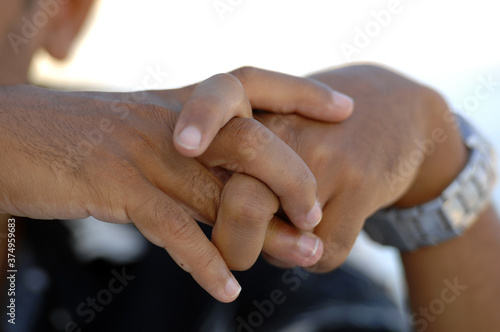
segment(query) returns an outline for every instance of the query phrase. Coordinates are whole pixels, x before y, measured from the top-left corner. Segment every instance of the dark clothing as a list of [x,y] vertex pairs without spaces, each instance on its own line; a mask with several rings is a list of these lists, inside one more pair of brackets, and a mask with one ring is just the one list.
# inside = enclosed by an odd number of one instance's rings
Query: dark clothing
[[243,289],[238,300],[230,304],[222,304],[212,298],[185,272],[181,270],[163,249],[149,244],[147,254],[140,261],[123,266],[119,266],[103,260],[81,263],[73,253],[70,233],[59,221],[35,221],[16,218],[18,231],[22,233],[17,252],[18,258],[16,325],[6,323],[4,314],[1,327],[6,331],[38,332],[59,331],[176,331],[235,331],[242,332],[265,331],[310,331],[402,331],[404,326],[402,316],[384,292],[359,272],[345,266],[327,274],[318,275],[310,274],[301,269],[284,270],[273,267],[261,260],[249,271],[234,273]]

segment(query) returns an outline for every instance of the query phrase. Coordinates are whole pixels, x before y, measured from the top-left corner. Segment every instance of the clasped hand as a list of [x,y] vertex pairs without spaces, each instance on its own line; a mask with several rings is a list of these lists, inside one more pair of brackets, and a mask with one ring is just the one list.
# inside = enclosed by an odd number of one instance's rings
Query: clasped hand
[[[153,243],[166,249],[173,259],[216,299],[227,303],[238,296],[240,287],[229,269],[242,270],[249,268],[261,253],[277,266],[300,265],[319,272],[331,270],[343,263],[367,217],[378,209],[392,204],[412,206],[436,197],[446,186],[466,153],[457,130],[446,119],[452,118],[444,101],[431,90],[387,70],[371,66],[352,66],[315,75],[310,80],[251,68],[243,68],[228,74],[217,75],[201,83],[175,90],[145,92],[138,94],[56,92],[25,86],[2,88],[2,97],[0,144],[3,154],[0,160],[0,210],[4,213],[38,219],[76,219],[91,216],[107,222],[132,223]],[[399,164],[416,148],[415,141],[427,139],[435,128],[441,128],[447,140],[392,184],[388,182],[386,174],[397,174]],[[205,236],[194,220],[214,225],[211,243]],[[352,114],[352,100],[331,88],[348,93],[356,99],[356,111]]]

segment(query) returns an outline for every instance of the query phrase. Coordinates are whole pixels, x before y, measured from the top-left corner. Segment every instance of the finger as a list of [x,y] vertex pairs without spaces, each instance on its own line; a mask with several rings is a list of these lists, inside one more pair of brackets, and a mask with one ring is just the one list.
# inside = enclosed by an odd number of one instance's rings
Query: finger
[[156,245],[165,248],[178,265],[190,274],[208,293],[221,302],[232,302],[238,295],[241,288],[228,268],[220,254],[215,247],[206,237],[194,220],[179,206],[171,199],[157,188],[153,186],[148,186],[137,191],[135,198],[127,209],[128,216],[146,238]]
[[272,191],[264,184],[258,180],[245,174],[234,173],[224,187],[222,193],[216,222],[212,234],[212,241],[217,247],[230,269],[235,270],[247,270],[254,264],[261,252],[269,223],[279,206],[279,201]]
[[269,262],[279,267],[299,266],[304,267],[312,266],[318,262],[322,256],[323,252],[323,244],[320,238],[313,233],[301,231],[292,225],[274,216],[267,230],[263,248],[263,252],[274,259]]
[[199,84],[195,87],[180,113],[174,132],[174,142],[177,149],[180,153],[186,156],[193,157],[200,155],[204,152],[219,130],[222,127],[226,124],[228,120],[234,117],[252,117],[252,110],[250,104],[240,83],[235,77],[229,74],[219,74],[208,79]]
[[292,149],[265,127],[253,119],[232,119],[221,130],[205,154],[197,158],[207,167],[213,167],[220,166],[233,171],[250,175],[265,183],[279,198],[284,211],[295,226],[304,230],[311,230],[320,222],[322,214],[317,198],[317,187],[315,178],[305,163]]
[[[183,156],[175,149],[171,143],[172,136],[163,134],[152,146],[149,140],[141,138],[134,144],[135,148],[127,157],[131,162],[149,182],[173,199],[189,213],[192,218],[210,225],[215,224],[223,183],[216,175],[195,159]],[[158,124],[159,130],[165,131],[164,127],[173,128],[172,123]]]
[[294,266],[296,265],[283,262],[278,259],[274,258],[273,256],[264,252],[263,251],[262,256],[266,262],[267,261],[270,264],[276,267],[284,269],[290,269],[296,267]]
[[353,110],[353,100],[349,97],[339,92],[333,90],[325,84],[311,79],[292,76],[284,74],[251,67],[244,67],[231,72],[235,77],[239,79],[253,108],[275,112],[284,113],[297,113],[303,116],[313,119],[331,122],[336,122],[345,120],[350,116]]
[[315,230],[315,234],[319,236],[322,240],[324,245],[323,255],[317,264],[309,268],[310,271],[322,273],[334,270],[344,263],[354,244],[362,228],[364,220],[355,212],[360,208],[349,203],[350,199],[340,199],[338,198],[326,204],[323,210],[324,214],[323,221]]
[[317,263],[322,254],[322,243],[318,236],[308,232],[301,232],[291,225],[274,216],[279,206],[278,199],[267,186],[253,177],[235,172],[224,187],[221,197],[220,207],[212,234],[212,241],[218,249],[231,270],[247,270],[254,264],[262,250],[271,256],[287,265],[309,266]]

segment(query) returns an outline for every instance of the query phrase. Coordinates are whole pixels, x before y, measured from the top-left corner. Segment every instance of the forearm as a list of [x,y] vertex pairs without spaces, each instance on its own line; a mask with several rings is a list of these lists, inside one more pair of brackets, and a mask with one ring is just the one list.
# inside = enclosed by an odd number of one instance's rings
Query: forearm
[[412,316],[416,331],[500,331],[500,316],[498,312],[500,305],[500,236],[500,221],[493,208],[489,207],[479,218],[475,225],[468,230],[463,236],[437,246],[421,249],[416,252],[401,254],[407,277],[412,308]]
[[[500,306],[500,267],[497,263],[500,259],[500,222],[493,208],[489,207],[478,218],[475,224],[462,236],[434,247],[423,248],[413,253],[406,253],[402,255],[408,283],[412,310],[412,320],[416,331],[500,331],[500,316],[496,314]],[[427,159],[423,164],[412,188],[397,204],[403,206],[407,205],[412,206],[419,205],[438,196],[458,175],[467,162],[468,154],[454,123],[449,121],[452,117],[444,100],[434,92],[428,100],[428,107],[435,110],[434,114],[433,127],[443,131],[446,138]]]
[[[395,204],[397,208],[411,208],[432,200],[440,195],[457,176],[467,163],[468,154],[453,116],[443,98],[433,90],[410,84],[407,80],[380,69],[367,66],[358,66],[319,74],[313,77],[355,97],[357,107],[352,117],[342,127],[352,130],[357,121],[368,119],[368,123],[360,126],[365,137],[376,137],[377,144],[371,145],[371,152],[375,151],[381,145],[386,149],[370,162],[371,167],[389,171],[401,177],[394,184],[407,184],[404,180],[412,181],[403,196],[398,198]],[[495,313],[500,307],[500,270],[497,263],[500,259],[500,225],[494,212],[490,209],[479,218],[478,223],[460,238],[438,246],[403,255],[413,310],[413,319],[416,331],[500,331],[500,318]],[[406,161],[412,160],[414,154],[425,154],[425,158],[421,164],[414,162],[408,167]],[[389,183],[384,183],[378,187],[377,198],[388,188]],[[379,160],[396,160],[394,164],[374,164]],[[340,153],[333,152],[337,164],[341,163]],[[465,285],[466,289],[454,289],[452,284]],[[387,104],[377,103],[377,96],[382,96]],[[379,132],[372,136],[367,132],[372,127]],[[363,184],[371,178],[364,171]],[[398,195],[395,187],[389,191],[393,197]],[[415,178],[406,175],[412,170],[417,173]],[[426,150],[422,149],[423,141],[427,142]],[[421,123],[426,130],[417,130]],[[340,140],[336,138],[334,147],[339,145]],[[393,126],[381,127],[393,121]],[[339,186],[341,179],[336,180],[334,185]],[[349,142],[355,141],[357,137],[350,137]],[[351,147],[348,151],[361,151]],[[357,192],[370,191],[370,187]],[[382,140],[384,136],[394,138]],[[359,156],[370,155],[365,152]],[[425,120],[418,122],[421,117]]]
[[[407,253],[402,255],[408,282],[412,311],[412,318],[416,331],[500,331],[500,317],[497,313],[500,306],[500,268],[497,263],[500,259],[500,222],[493,208],[489,208],[479,216],[476,224],[461,237],[439,245],[418,250],[413,253]],[[436,93],[428,101],[428,107],[437,111],[433,127],[443,131],[447,139],[436,147],[435,152],[428,157],[410,191],[399,201],[398,205],[419,205],[438,196],[458,175],[467,162],[468,154],[454,123],[449,121],[451,114],[444,100]]]

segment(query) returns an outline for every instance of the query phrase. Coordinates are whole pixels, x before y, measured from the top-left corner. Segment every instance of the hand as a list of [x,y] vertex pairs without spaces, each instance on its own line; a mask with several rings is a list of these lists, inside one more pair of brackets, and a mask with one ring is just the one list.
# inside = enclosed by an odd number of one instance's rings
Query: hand
[[[150,91],[156,98],[148,101],[179,111],[180,115],[176,123],[174,133],[174,143],[177,150],[187,157],[200,156],[205,152],[219,130],[235,117],[252,118],[252,108],[284,114],[295,113],[325,121],[343,121],[352,114],[352,100],[344,95],[334,91],[319,82],[249,67],[244,67],[227,74],[216,75],[199,84],[175,90]],[[284,146],[279,140],[273,141],[275,136],[251,121],[245,121],[245,132],[250,133],[242,140],[238,137],[226,137],[225,139],[241,141],[241,144],[232,144],[232,152],[220,148],[224,145],[215,144],[211,151],[200,158],[211,168],[223,165],[227,170],[247,173],[261,180],[276,193],[288,217],[300,229],[310,229],[321,220],[321,211],[310,194],[305,192],[312,186],[306,182],[312,180],[309,175],[302,178],[284,172],[278,173],[277,166],[269,158],[273,155],[275,160],[283,160],[280,146]],[[304,189],[288,179],[300,179],[306,184]],[[244,159],[248,168],[242,169],[240,159]],[[281,179],[276,178],[275,174],[281,174]],[[273,171],[268,173],[269,168],[277,168]],[[305,167],[300,161],[298,167]],[[252,183],[255,179],[248,178]]]
[[177,104],[182,106],[182,111],[176,124],[174,133],[175,145],[178,151],[185,156],[200,156],[207,148],[220,129],[233,117],[252,118],[252,109],[257,109],[273,113],[286,114],[296,113],[307,118],[328,122],[340,122],[345,120],[351,115],[353,107],[352,99],[316,81],[251,67],[243,67],[226,74],[220,74],[198,84],[172,91],[157,91],[158,95],[172,99],[172,93],[175,94]]
[[[324,218],[314,231],[323,241],[325,248],[321,261],[312,269],[320,272],[334,269],[344,262],[367,217],[379,209],[394,204],[401,206],[412,206],[437,197],[453,179],[462,166],[466,152],[450,112],[442,99],[433,91],[387,70],[371,66],[354,66],[312,76],[332,87],[353,96],[356,101],[356,110],[351,118],[339,125],[322,123],[294,116],[279,116],[259,113],[256,118],[270,128],[297,152],[311,169],[318,182],[319,200],[323,207]],[[291,263],[275,252],[269,259],[277,265],[286,266]],[[266,241],[272,241],[274,234],[267,234]]]
[[[228,75],[217,75],[199,84],[173,91],[154,91],[153,93],[161,98],[160,104],[166,101],[171,105],[179,105],[177,109],[182,110],[174,131],[174,142],[178,151],[187,156],[199,156],[203,164],[211,169],[220,165],[233,171],[241,170],[236,167],[235,160],[224,160],[224,155],[234,156],[239,155],[250,164],[265,165],[258,177],[266,183],[245,174],[231,175],[220,169],[216,172],[226,183],[221,197],[220,208],[212,235],[212,240],[231,269],[244,270],[252,266],[262,250],[266,252],[284,252],[288,260],[302,266],[308,266],[316,262],[322,254],[322,244],[319,238],[308,232],[300,232],[274,216],[280,201],[286,213],[299,230],[309,230],[320,221],[319,205],[310,214],[310,224],[304,223],[305,217],[295,218],[302,203],[309,207],[311,203],[302,192],[306,178],[297,178],[285,171],[279,172],[276,160],[283,160],[279,149],[269,150],[283,145],[280,141],[273,141],[276,137],[258,127],[247,130],[248,135],[240,140],[243,144],[235,144],[232,151],[216,148],[224,145],[217,144],[203,155],[219,129],[233,116],[250,117],[252,108],[284,114],[293,112],[310,118],[331,122],[345,120],[352,112],[352,100],[320,83],[310,80],[244,66]],[[267,247],[263,247],[267,225],[272,228],[278,227],[284,231]],[[271,185],[277,181],[285,185],[280,187]],[[235,137],[226,137],[222,140],[235,140]],[[274,161],[263,155],[274,156]],[[274,176],[281,173],[279,179]]]
[[[0,183],[0,210],[5,213],[39,219],[72,219],[93,216],[100,220],[119,223],[133,222],[150,241],[165,248],[181,267],[188,271],[208,292],[221,301],[231,301],[237,296],[239,287],[218,251],[205,237],[191,217],[195,216],[213,224],[217,214],[222,183],[197,160],[181,156],[173,145],[173,132],[178,113],[164,106],[171,104],[173,109],[182,105],[179,91],[163,92],[162,99],[157,95],[145,94],[148,103],[137,102],[139,94],[64,93],[23,86],[1,88],[0,95],[2,102],[0,144],[2,152]],[[220,132],[225,139],[217,139],[212,153],[218,160],[210,159],[210,151],[202,157],[205,163],[224,166],[263,179],[272,190],[281,194],[280,200],[289,202],[291,216],[304,221],[316,198],[316,184],[309,170],[297,155],[278,139],[262,148],[255,158],[248,159],[245,151],[238,151],[238,147],[248,143],[242,139],[250,139],[249,133],[257,132],[270,138],[272,134],[252,119],[233,119]],[[218,105],[227,106],[218,99],[228,96],[203,91],[213,85],[202,85],[195,97],[202,99],[211,97],[219,101]],[[276,168],[277,160],[286,160],[291,163]],[[290,190],[301,199],[295,206]],[[272,176],[273,172],[288,174],[283,178]],[[222,113],[233,111],[235,106],[230,104]],[[302,179],[301,187],[289,179]],[[313,84],[311,90],[328,88]],[[330,93],[324,105],[333,103]],[[307,111],[306,105],[299,105],[301,111]],[[308,211],[300,211],[299,204]],[[153,101],[162,106],[151,104],[149,100]]]

